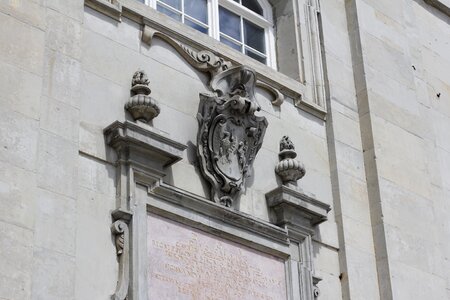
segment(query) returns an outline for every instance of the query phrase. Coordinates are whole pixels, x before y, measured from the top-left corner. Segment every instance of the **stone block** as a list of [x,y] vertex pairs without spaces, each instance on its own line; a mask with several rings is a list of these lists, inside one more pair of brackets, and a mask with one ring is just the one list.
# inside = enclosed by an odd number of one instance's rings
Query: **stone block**
[[114,198],[115,196],[116,190],[115,188],[116,170],[115,166],[99,161],[93,159],[93,158],[81,155],[79,157],[78,170],[79,186],[90,190],[100,194]]
[[46,0],[46,3],[47,7],[52,9],[66,16],[81,22],[83,19],[83,13],[84,1],[82,0],[73,0],[69,1],[63,0]]
[[255,190],[253,190],[251,194],[252,200],[252,212],[251,214],[263,220],[268,221],[269,221],[269,212],[267,204],[265,197],[266,192]]
[[336,152],[338,163],[337,167],[339,171],[344,172],[354,177],[359,178],[365,178],[364,162],[363,153],[360,151],[338,141],[337,140],[335,145],[336,149]]
[[358,249],[349,244],[346,245],[345,250],[342,254],[346,256],[347,266],[347,274],[342,275],[349,281],[350,289],[350,299],[363,299],[367,300],[388,299],[386,298],[380,298],[379,293],[379,288],[377,274],[376,264],[374,256],[364,251]]
[[204,196],[202,197],[210,198],[210,191],[208,183],[204,181],[200,173],[200,170],[192,165],[181,161],[171,166],[171,172],[164,180],[177,187],[188,191],[197,195]]
[[16,1],[4,1],[0,2],[0,12],[4,13],[5,15],[9,15],[24,23],[31,25],[45,31],[45,14],[46,10],[42,0],[18,0]]
[[32,119],[39,119],[40,92],[42,87],[42,77],[39,76],[7,63],[0,62],[0,76],[2,79],[0,82],[0,103],[3,108],[20,113]]
[[336,208],[336,214],[341,214],[352,218],[368,226],[371,226],[370,208],[367,189],[366,182],[359,179],[353,177],[341,171],[338,176],[339,176],[339,190],[341,199],[340,200],[340,209]]
[[332,209],[328,214],[328,220],[322,223],[315,227],[315,232],[313,238],[314,241],[317,241],[324,245],[332,247],[337,249],[339,248],[338,233],[338,225],[335,220],[335,214]]
[[7,162],[12,165],[31,171],[36,169],[36,163],[38,144],[39,131],[38,126],[38,121],[28,118],[21,114],[7,110],[4,108],[0,108],[1,115],[3,116],[0,121],[0,136],[2,137],[0,141],[0,161]]
[[78,172],[78,145],[70,142],[60,137],[41,130],[40,133],[39,145],[38,164],[37,172],[38,176],[38,186],[45,189],[64,195],[71,197],[75,197]]
[[8,28],[8,30],[2,30],[0,33],[0,58],[1,61],[13,65],[37,75],[43,75],[44,45],[45,39],[43,31],[31,25],[23,23],[11,16],[7,15],[1,14],[0,21],[0,28]]
[[372,226],[363,223],[351,217],[347,216],[343,216],[342,220],[343,224],[343,228],[345,235],[345,243],[355,249],[374,256],[374,241],[372,235]]
[[318,243],[313,241],[313,249],[314,265],[315,273],[319,274],[324,275],[324,274],[334,276],[332,277],[338,278],[341,272],[340,270],[339,261],[338,251],[334,249],[324,246]]
[[3,212],[0,216],[0,221],[6,222],[32,230],[34,227],[34,212],[36,189],[36,174],[32,171],[28,171],[14,166],[6,162],[0,162],[0,211]]
[[[75,295],[74,299],[101,299],[108,300],[114,292],[117,279],[118,268],[115,245],[111,237],[111,233],[109,225],[112,223],[110,212],[115,208],[115,198],[110,196],[106,196],[81,187],[78,190],[77,215],[76,252],[75,283]],[[94,264],[92,259],[97,260]],[[101,260],[94,259],[101,257]]]
[[40,128],[56,135],[73,143],[78,143],[79,133],[79,110],[68,104],[44,96],[41,100]]
[[319,273],[319,275],[322,279],[322,280],[318,285],[320,293],[319,295],[319,299],[321,298],[329,300],[337,300],[346,299],[342,297],[341,284],[341,283],[338,276],[331,276],[333,275]]
[[54,251],[36,247],[34,251],[33,279],[32,284],[32,291],[33,299],[40,300],[69,300],[74,299],[75,273],[75,261],[74,257]]
[[333,123],[334,139],[343,143],[360,151],[362,151],[361,131],[360,130],[359,120],[355,120],[346,116],[341,113],[336,111],[332,111],[333,116],[332,117]]
[[[384,7],[382,11],[379,7],[372,6],[372,3],[367,3],[364,1],[359,1],[358,6],[360,16],[358,17],[365,21],[360,23],[361,30],[372,35],[384,43],[403,52],[408,49],[408,35],[404,33],[407,31],[401,19],[396,18],[392,15],[387,14]],[[403,7],[402,15],[406,13],[407,7]]]
[[75,252],[76,214],[76,203],[74,199],[70,198],[48,191],[42,189],[38,189],[36,204],[34,240],[36,246],[43,249],[47,249],[73,256]]
[[[154,128],[155,128],[167,134],[172,139],[176,141],[189,146],[188,150],[184,153],[189,156],[189,161],[196,160],[196,154],[197,134],[199,125],[195,115],[189,115],[179,110],[172,108],[166,104],[160,103],[161,113],[154,119],[152,120]],[[198,109],[196,105],[195,109]]]
[[387,179],[426,198],[430,196],[430,190],[426,160],[427,155],[425,154],[424,140],[419,137],[377,117],[372,117],[376,153],[376,157],[378,168],[378,175]]
[[0,276],[0,299],[17,300],[26,300],[31,299],[32,265],[33,267],[33,231],[18,226],[0,221],[0,258],[2,261],[2,270]]
[[45,54],[45,70],[42,94],[49,97],[65,103],[77,108],[80,106],[81,86],[81,64],[79,61],[52,50],[47,50]]
[[46,38],[46,47],[65,55],[75,59],[81,59],[81,47],[80,43],[82,31],[81,23],[58,12],[48,8],[46,18],[47,23]]
[[403,189],[397,185],[385,179],[380,179],[379,183],[383,208],[384,223],[392,226],[403,232],[432,241],[436,241],[437,237],[434,229],[436,217],[434,205],[432,200],[424,198],[407,190]]
[[404,264],[396,262],[391,262],[393,300],[394,299],[404,300],[415,299],[446,299],[447,293],[445,280],[429,273],[424,272]]
[[85,29],[99,34],[135,51],[139,52],[141,41],[141,29],[139,25],[129,19],[122,17],[122,21],[118,22],[109,17],[102,14],[88,7],[85,7],[84,20],[83,24]]

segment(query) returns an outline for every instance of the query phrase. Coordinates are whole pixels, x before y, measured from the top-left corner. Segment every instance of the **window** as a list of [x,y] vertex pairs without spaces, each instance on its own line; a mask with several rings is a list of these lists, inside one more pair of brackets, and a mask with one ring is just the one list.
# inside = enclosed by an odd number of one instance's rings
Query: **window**
[[172,18],[210,36],[260,62],[275,68],[274,37],[272,15],[272,9],[267,0],[139,0],[153,7]]

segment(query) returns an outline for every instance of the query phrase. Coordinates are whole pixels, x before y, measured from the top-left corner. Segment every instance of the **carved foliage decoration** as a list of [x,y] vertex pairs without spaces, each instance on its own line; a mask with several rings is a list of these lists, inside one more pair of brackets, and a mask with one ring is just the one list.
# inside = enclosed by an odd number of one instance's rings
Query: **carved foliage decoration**
[[214,201],[228,207],[232,206],[244,186],[246,177],[248,177],[255,157],[261,146],[267,125],[267,121],[264,117],[256,116],[255,112],[261,110],[254,98],[255,76],[254,71],[246,67],[235,67],[219,74],[211,84],[216,94],[200,94],[199,112],[197,116],[199,123],[199,130],[197,139],[198,155],[202,172],[211,185],[211,196]]
[[[197,50],[180,42],[168,35],[160,31],[153,29],[149,25],[145,25],[143,30],[142,39],[146,44],[151,45],[153,38],[157,37],[163,40],[169,44],[192,66],[198,70],[210,74],[211,78],[209,85],[212,90],[213,88],[214,82],[218,75],[234,67],[238,64],[224,59],[211,51],[207,50]],[[279,106],[284,102],[284,95],[279,90],[268,84],[261,81],[257,81],[256,86],[269,92],[273,98],[271,101],[272,105]]]
[[111,231],[115,238],[116,252],[119,262],[119,275],[115,293],[112,297],[113,300],[125,300],[128,293],[129,281],[129,258],[130,260],[129,251],[129,229],[127,224],[122,220],[117,220],[112,224]]

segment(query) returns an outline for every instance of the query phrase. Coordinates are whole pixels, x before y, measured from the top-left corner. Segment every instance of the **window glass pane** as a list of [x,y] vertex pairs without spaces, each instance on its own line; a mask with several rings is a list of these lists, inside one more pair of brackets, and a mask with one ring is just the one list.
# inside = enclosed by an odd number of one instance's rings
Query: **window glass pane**
[[157,0],[159,1],[169,5],[170,6],[179,10],[181,10],[181,0]]
[[264,57],[251,51],[247,49],[246,48],[245,53],[246,55],[264,64],[266,64],[266,57]]
[[206,24],[208,23],[207,16],[207,1],[205,0],[184,0],[184,6],[185,11],[184,12],[188,15]]
[[242,0],[242,5],[246,7],[256,13],[262,16],[263,16],[263,10],[261,6],[260,5],[257,0]]
[[157,10],[161,12],[178,21],[181,21],[181,14],[174,12],[173,11],[166,8],[158,4],[157,6]]
[[263,53],[265,53],[265,38],[264,29],[244,19],[244,28],[245,44]]
[[241,45],[237,44],[222,36],[221,35],[220,41],[225,44],[231,47],[236,50],[240,51],[241,53]]
[[190,19],[185,18],[185,24],[203,33],[208,34],[208,29],[189,20]]
[[236,39],[237,40],[241,41],[240,18],[239,16],[222,7],[219,7],[219,18],[220,32],[224,33]]

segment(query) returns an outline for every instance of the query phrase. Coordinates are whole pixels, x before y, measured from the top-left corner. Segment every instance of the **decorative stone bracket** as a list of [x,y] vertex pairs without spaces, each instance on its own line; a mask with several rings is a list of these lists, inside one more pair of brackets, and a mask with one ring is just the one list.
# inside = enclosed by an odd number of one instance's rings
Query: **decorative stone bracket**
[[312,255],[312,240],[311,238],[314,234],[314,227],[327,220],[327,214],[331,208],[329,205],[318,200],[314,196],[305,194],[296,184],[297,180],[305,175],[305,170],[302,164],[294,159],[296,155],[294,145],[286,135],[280,142],[280,163],[276,166],[275,171],[281,178],[284,184],[271,191],[266,194],[266,199],[269,209],[271,222],[287,230],[290,241],[294,244],[298,244],[297,253],[293,253],[293,257],[298,256],[300,261],[293,261],[293,265],[298,265],[300,277],[299,281],[300,287],[301,299],[316,299],[319,295],[319,290],[317,284],[321,279],[315,276]]
[[138,207],[134,198],[134,189],[136,182],[140,182],[149,185],[159,181],[165,174],[165,168],[181,160],[183,151],[188,147],[184,145],[176,142],[160,134],[147,125],[128,121],[122,122],[116,121],[106,128],[104,132],[107,144],[116,150],[118,157],[116,163],[117,185],[117,209],[112,212],[114,222],[112,228],[112,232],[115,237],[117,253],[119,261],[119,276],[116,291],[112,299],[117,300],[124,300],[128,294],[130,278],[130,268],[131,260],[135,259],[132,254],[133,245],[129,243],[129,224],[136,224],[139,220],[136,218],[135,213]]
[[[182,43],[162,32],[155,30],[148,25],[144,25],[144,29],[142,35],[142,41],[147,44],[151,45],[153,38],[157,37],[163,40],[169,44],[192,66],[199,71],[211,74],[210,77],[209,87],[211,91],[216,92],[216,88],[213,83],[216,82],[216,77],[221,73],[233,67],[239,66],[239,64],[235,64],[220,57],[208,50],[197,50]],[[261,81],[256,81],[256,86],[265,90],[271,94],[273,98],[271,102],[273,106],[280,106],[284,100],[284,95],[277,89]]]
[[[136,183],[141,183],[148,186],[159,182],[165,175],[168,167],[182,159],[183,153],[187,146],[172,140],[155,129],[145,123],[158,115],[159,109],[155,100],[149,97],[150,91],[147,78],[143,71],[139,71],[134,74],[132,82],[132,95],[125,107],[131,114],[136,121],[141,120],[145,122],[138,122],[126,121],[122,122],[116,121],[104,129],[104,133],[106,144],[112,147],[117,152],[116,169],[116,194],[117,208],[111,213],[114,221],[111,228],[112,233],[115,239],[116,251],[119,263],[119,275],[116,290],[111,299],[116,300],[125,300],[134,290],[130,289],[131,283],[130,272],[136,272],[129,267],[137,264],[138,257],[133,254],[133,249],[137,249],[139,243],[138,239],[130,239],[131,234],[130,229],[135,231],[146,212],[145,206],[140,203],[138,199],[134,198]],[[134,278],[138,278],[137,274],[133,273]],[[134,299],[139,299],[137,295]]]

